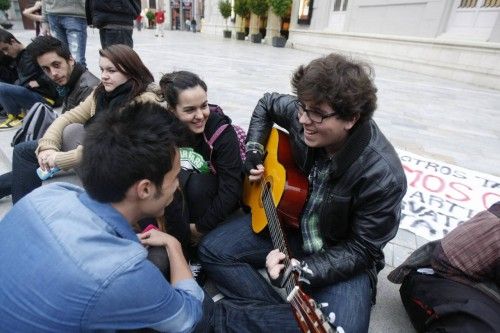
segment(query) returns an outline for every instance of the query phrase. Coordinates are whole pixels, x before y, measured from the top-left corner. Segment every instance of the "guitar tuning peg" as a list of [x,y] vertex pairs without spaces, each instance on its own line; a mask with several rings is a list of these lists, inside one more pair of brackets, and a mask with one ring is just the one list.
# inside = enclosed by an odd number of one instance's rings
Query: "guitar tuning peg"
[[303,275],[299,275],[299,279],[298,277],[299,282],[303,282],[310,285],[310,281],[302,276]]
[[318,309],[319,307],[320,309],[323,308],[328,307],[329,303],[325,302],[321,303],[319,303],[318,305]]
[[332,324],[335,322],[336,317],[334,312],[330,312],[328,315],[328,321],[331,325]]
[[308,267],[307,263],[303,262],[301,264],[301,268],[302,272],[309,274],[310,276],[314,276],[314,274],[312,270]]

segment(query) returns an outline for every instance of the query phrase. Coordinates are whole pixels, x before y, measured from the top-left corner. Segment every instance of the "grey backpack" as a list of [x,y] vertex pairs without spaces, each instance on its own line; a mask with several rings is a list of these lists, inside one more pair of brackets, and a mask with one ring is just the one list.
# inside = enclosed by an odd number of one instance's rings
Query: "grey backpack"
[[41,138],[44,134],[47,129],[58,116],[58,114],[49,106],[41,102],[38,102],[33,105],[27,113],[23,120],[23,124],[21,128],[16,132],[11,142],[11,146],[14,146],[19,143],[27,141],[37,140]]

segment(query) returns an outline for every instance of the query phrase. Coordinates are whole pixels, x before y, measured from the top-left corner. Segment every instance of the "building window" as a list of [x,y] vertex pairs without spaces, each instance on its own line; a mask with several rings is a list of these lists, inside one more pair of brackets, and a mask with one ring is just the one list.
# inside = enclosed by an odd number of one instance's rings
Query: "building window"
[[458,8],[472,8],[476,7],[477,3],[478,0],[461,0],[459,5]]
[[485,0],[483,6],[484,7],[489,8],[500,7],[500,0]]
[[347,6],[348,2],[348,0],[335,0],[334,7],[333,11],[346,11]]
[[304,24],[309,25],[311,21],[312,14],[313,0],[300,0],[299,4],[298,23],[299,24]]

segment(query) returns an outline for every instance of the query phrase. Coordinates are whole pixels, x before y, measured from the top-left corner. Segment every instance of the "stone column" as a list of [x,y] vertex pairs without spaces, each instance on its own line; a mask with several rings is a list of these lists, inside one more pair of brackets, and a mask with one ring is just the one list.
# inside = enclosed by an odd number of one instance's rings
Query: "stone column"
[[241,30],[243,23],[243,19],[238,15],[236,15],[236,21],[235,19],[234,29],[235,33],[238,32],[243,31]]
[[173,30],[172,27],[172,8],[170,5],[170,0],[163,0],[163,9],[165,12],[165,22],[162,26],[166,29],[164,30]]
[[259,33],[259,28],[260,20],[258,16],[253,13],[251,13],[249,28],[249,33],[250,35]]

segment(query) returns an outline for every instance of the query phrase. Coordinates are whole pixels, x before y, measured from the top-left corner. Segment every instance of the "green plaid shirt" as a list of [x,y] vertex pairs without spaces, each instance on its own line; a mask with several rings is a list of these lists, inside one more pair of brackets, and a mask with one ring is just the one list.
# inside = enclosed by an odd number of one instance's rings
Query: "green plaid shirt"
[[331,158],[326,158],[326,156],[317,160],[310,173],[308,178],[309,184],[310,195],[301,219],[301,229],[303,240],[303,249],[306,253],[310,254],[321,251],[323,249],[324,243],[321,234],[320,236],[319,218],[324,195],[326,188],[329,186],[328,181],[330,172]]

